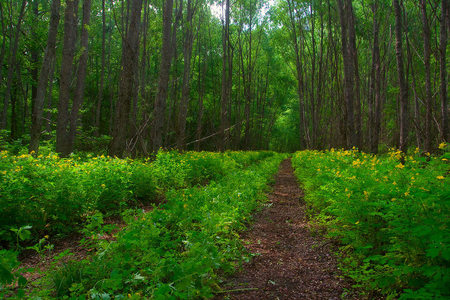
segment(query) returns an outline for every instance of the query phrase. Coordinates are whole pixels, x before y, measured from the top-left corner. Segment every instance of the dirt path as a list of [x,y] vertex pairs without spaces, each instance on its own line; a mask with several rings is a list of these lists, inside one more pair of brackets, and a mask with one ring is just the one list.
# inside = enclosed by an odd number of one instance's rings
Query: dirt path
[[258,214],[252,227],[243,236],[244,243],[251,253],[259,254],[249,263],[244,265],[243,269],[221,287],[225,290],[233,290],[232,292],[220,295],[217,299],[340,299],[344,289],[349,287],[345,280],[337,277],[337,270],[336,261],[330,253],[330,245],[320,237],[314,237],[309,233],[307,220],[305,216],[305,204],[302,198],[303,196],[293,172],[290,160],[285,160],[281,165],[273,191],[269,196],[270,204]]

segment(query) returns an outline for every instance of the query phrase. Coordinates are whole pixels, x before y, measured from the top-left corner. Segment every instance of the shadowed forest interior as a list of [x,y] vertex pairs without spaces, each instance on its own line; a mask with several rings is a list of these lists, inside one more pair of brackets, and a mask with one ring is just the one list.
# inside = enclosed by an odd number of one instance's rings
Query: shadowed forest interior
[[447,63],[448,1],[401,1],[298,0],[276,1],[242,0],[221,2],[201,0],[86,0],[48,1],[9,0],[0,2],[1,23],[0,42],[0,94],[3,101],[0,113],[1,143],[11,148],[25,146],[35,152],[44,145],[64,156],[78,150],[122,156],[146,156],[160,148],[187,150],[266,149],[289,152],[302,149],[356,148],[374,153],[392,146],[404,150],[414,146],[430,153],[448,138]]

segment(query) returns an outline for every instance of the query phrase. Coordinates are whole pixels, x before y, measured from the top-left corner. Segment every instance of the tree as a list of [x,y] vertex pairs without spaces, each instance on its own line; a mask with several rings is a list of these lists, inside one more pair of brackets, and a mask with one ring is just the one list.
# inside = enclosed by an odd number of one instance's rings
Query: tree
[[122,42],[122,69],[120,77],[119,91],[114,128],[110,148],[110,155],[114,155],[120,157],[124,155],[127,150],[127,139],[131,124],[130,123],[130,114],[131,100],[137,89],[135,80],[137,61],[139,57],[139,45],[140,21],[142,6],[142,0],[130,0],[131,4],[129,22],[127,25],[127,30]]
[[166,102],[168,91],[168,85],[172,54],[171,47],[171,30],[172,22],[173,0],[164,0],[163,17],[163,31],[161,53],[161,59],[158,83],[158,90],[155,101],[154,110],[154,118],[152,132],[153,151],[157,152],[162,145],[162,134],[164,126],[165,113],[166,109]]
[[408,114],[408,88],[405,79],[404,73],[403,58],[402,35],[403,30],[402,27],[402,16],[401,9],[399,4],[399,0],[393,0],[394,11],[395,15],[395,35],[396,39],[395,48],[396,54],[397,70],[398,82],[400,90],[399,94],[400,116],[400,124],[399,149],[404,152],[406,152],[408,143],[408,136],[409,130],[408,126],[409,121]]
[[41,137],[42,121],[44,101],[47,89],[48,80],[53,70],[52,69],[56,54],[56,41],[60,16],[60,10],[61,0],[52,0],[51,9],[51,14],[47,44],[42,65],[40,70],[38,83],[37,86],[32,115],[31,140],[30,139],[29,151],[38,152],[40,136]]

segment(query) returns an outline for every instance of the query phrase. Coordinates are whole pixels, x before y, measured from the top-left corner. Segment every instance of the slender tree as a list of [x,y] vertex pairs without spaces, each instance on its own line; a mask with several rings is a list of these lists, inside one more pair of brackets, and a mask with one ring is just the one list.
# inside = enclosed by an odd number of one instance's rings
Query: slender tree
[[51,6],[51,14],[46,48],[42,64],[39,75],[39,79],[37,84],[36,95],[33,108],[32,115],[31,140],[30,139],[29,152],[33,151],[38,152],[40,136],[41,136],[42,122],[43,111],[45,95],[47,90],[48,80],[52,71],[56,54],[56,41],[60,16],[60,12],[61,0],[53,0]]
[[171,30],[172,22],[173,0],[164,0],[163,17],[163,30],[161,54],[161,60],[159,73],[158,88],[154,108],[154,117],[152,130],[153,146],[153,151],[157,152],[162,145],[162,134],[164,126],[165,113],[166,109],[166,102],[168,91],[168,85],[172,55],[171,46]]
[[142,0],[130,0],[131,2],[129,21],[126,26],[127,30],[122,43],[122,65],[119,86],[119,92],[116,110],[116,115],[110,148],[110,154],[120,157],[124,156],[126,151],[130,151],[132,149],[127,149],[127,139],[131,124],[130,123],[130,113],[131,101],[136,88],[136,71],[137,61],[139,57],[138,43],[139,45],[140,24],[142,5]]
[[402,15],[399,0],[393,0],[394,11],[395,15],[395,33],[396,41],[395,45],[397,66],[398,84],[399,82],[400,91],[398,99],[399,99],[400,111],[400,122],[399,149],[405,153],[407,149],[409,129],[408,127],[409,123],[408,112],[408,89],[405,78],[404,71],[404,63],[403,54],[402,39],[403,33],[402,24]]

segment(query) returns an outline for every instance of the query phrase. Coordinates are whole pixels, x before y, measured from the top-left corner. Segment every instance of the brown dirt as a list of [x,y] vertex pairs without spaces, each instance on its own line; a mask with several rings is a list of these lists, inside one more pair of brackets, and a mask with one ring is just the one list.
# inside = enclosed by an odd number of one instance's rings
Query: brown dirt
[[225,292],[215,297],[219,299],[340,299],[345,289],[350,289],[349,281],[339,277],[339,272],[335,258],[330,252],[333,245],[322,238],[311,235],[305,212],[306,208],[302,192],[294,175],[290,159],[282,162],[272,193],[269,196],[269,205],[256,215],[254,223],[248,232],[244,233],[242,237],[247,249],[256,255],[250,263],[244,264],[243,269],[229,279],[222,287]]

